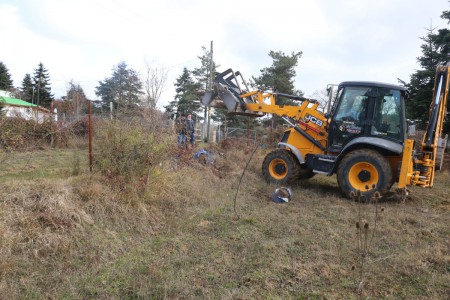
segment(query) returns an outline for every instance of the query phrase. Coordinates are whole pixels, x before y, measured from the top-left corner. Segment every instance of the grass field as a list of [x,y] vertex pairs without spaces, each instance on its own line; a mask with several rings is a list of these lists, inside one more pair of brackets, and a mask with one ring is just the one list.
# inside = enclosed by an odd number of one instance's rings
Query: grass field
[[169,158],[153,169],[145,193],[138,197],[121,193],[100,174],[88,172],[86,150],[46,150],[27,153],[0,153],[0,299],[359,299],[447,299],[450,294],[450,175],[448,169],[437,173],[434,189],[412,188],[410,197],[404,202],[394,192],[376,203],[362,204],[343,198],[338,189],[335,177],[318,176],[292,187],[293,197],[289,203],[279,204],[270,201],[275,187],[264,183],[259,172],[265,150],[257,151],[246,172],[234,204],[238,181],[251,150],[224,151],[222,156],[217,155],[213,164],[203,165],[187,156],[181,159]]

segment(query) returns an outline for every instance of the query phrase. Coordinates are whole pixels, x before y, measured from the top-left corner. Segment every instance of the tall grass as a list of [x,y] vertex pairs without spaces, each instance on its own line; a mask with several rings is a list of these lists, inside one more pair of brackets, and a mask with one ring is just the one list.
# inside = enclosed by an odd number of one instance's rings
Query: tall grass
[[[361,296],[371,299],[445,299],[450,290],[448,266],[449,178],[448,171],[437,173],[434,190],[413,188],[410,198],[402,205],[395,195],[377,200],[378,214],[372,204],[360,204],[341,197],[335,178],[318,176],[290,187],[293,193],[290,203],[276,204],[270,198],[276,186],[265,184],[260,174],[262,160],[268,150],[257,149],[242,180],[236,206],[241,218],[237,219],[233,211],[233,201],[242,171],[254,148],[243,145],[205,146],[213,159],[210,164],[203,164],[192,158],[193,151],[184,153],[185,157],[177,158],[176,135],[167,128],[127,119],[123,122],[109,121],[94,126],[94,173],[87,172],[87,154],[83,151],[77,158],[72,151],[36,150],[25,165],[48,169],[57,168],[57,172],[45,172],[41,177],[14,170],[14,162],[24,161],[17,151],[9,154],[0,171],[3,178],[0,182],[0,298],[23,299],[315,299],[354,299]],[[367,219],[370,226],[366,239],[363,219]],[[361,253],[364,254],[364,275],[360,273]],[[141,188],[145,174],[149,174],[145,188]],[[364,290],[356,290],[362,277]],[[357,220],[362,227],[360,232],[354,227]],[[375,223],[376,231],[373,239],[369,231],[375,228]]]

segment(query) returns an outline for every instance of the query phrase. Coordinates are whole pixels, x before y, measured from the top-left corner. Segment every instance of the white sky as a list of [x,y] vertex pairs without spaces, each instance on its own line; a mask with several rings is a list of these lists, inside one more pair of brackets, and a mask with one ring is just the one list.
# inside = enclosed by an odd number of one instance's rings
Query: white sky
[[449,0],[229,0],[223,1],[199,0],[0,0],[0,60],[7,66],[16,86],[20,87],[25,73],[33,73],[40,61],[49,71],[52,91],[57,98],[65,95],[67,84],[71,79],[80,83],[89,99],[96,99],[95,88],[99,81],[111,76],[113,67],[122,60],[139,72],[144,71],[145,60],[170,69],[166,90],[160,100],[160,107],[172,100],[175,93],[173,85],[185,66],[191,70],[199,66],[198,56],[202,55],[202,46],[209,48],[210,42],[214,42],[214,61],[220,65],[219,71],[231,68],[241,71],[246,78],[260,75],[260,70],[271,65],[273,60],[268,56],[269,50],[280,51],[287,53],[302,51],[303,55],[298,64],[295,85],[308,96],[330,84],[348,80],[371,80],[397,84],[397,77],[408,81],[411,74],[419,67],[415,59],[421,55],[421,39],[431,26],[439,28],[450,27],[440,16],[443,11],[450,9]]

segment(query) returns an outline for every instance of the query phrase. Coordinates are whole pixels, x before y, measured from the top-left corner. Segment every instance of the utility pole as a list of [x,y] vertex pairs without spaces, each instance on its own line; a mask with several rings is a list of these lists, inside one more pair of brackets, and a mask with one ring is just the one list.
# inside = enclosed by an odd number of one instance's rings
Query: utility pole
[[75,102],[75,106],[76,118],[77,122],[79,120],[78,103],[79,99],[78,94],[78,92],[75,88],[75,96],[74,94],[75,100],[74,100]]
[[38,125],[39,122],[39,118],[38,114],[39,108],[40,92],[41,75],[40,73],[39,78],[38,84],[37,97],[37,104],[36,117],[36,121]]
[[[211,41],[210,50],[210,90],[214,89],[213,88],[213,41]],[[210,108],[208,105],[208,107],[204,109],[207,109],[206,113],[207,119],[207,135],[206,142],[209,143],[210,133]]]

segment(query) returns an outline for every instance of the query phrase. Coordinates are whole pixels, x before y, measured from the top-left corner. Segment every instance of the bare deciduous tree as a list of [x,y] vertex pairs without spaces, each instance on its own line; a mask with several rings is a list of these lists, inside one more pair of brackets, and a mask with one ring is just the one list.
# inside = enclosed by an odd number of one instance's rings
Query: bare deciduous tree
[[79,83],[75,83],[72,78],[67,84],[67,91],[65,104],[63,107],[67,110],[66,113],[70,113],[78,119],[82,110],[86,106],[87,100],[85,93],[83,89]]
[[145,69],[143,77],[144,88],[145,92],[144,101],[143,101],[146,106],[155,109],[161,95],[165,88],[167,81],[168,73],[168,69],[159,65],[155,64],[154,62],[150,63],[147,61],[145,61]]
[[311,97],[319,102],[319,106],[318,109],[324,112],[325,112],[327,108],[328,98],[327,90],[325,89],[321,90],[316,90]]
[[[326,88],[327,89],[317,90],[312,94],[312,98],[318,101],[319,105],[318,109],[323,112],[328,113],[329,103],[330,97],[328,89]],[[331,91],[332,93],[331,98],[333,102],[335,98],[337,91],[337,87],[333,85],[334,86]],[[331,88],[332,84],[328,86]]]

